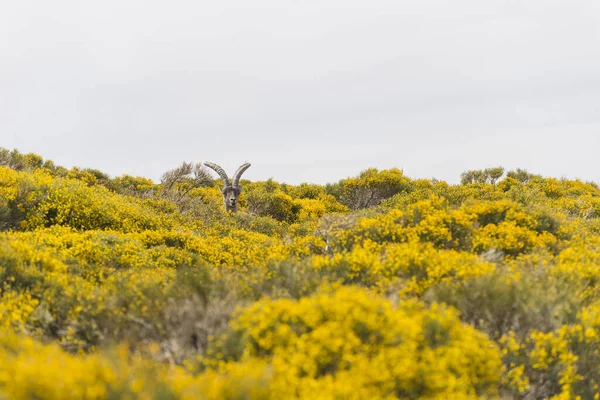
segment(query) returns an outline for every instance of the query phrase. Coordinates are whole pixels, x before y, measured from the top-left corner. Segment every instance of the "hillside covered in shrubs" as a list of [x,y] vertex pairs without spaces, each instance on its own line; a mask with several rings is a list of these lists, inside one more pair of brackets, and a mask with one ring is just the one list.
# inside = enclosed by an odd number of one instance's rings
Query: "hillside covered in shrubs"
[[594,183],[541,177],[523,170],[509,171],[497,168],[464,172],[461,184],[408,178],[399,169],[363,171],[360,175],[323,186],[314,184],[288,185],[271,180],[258,182],[243,181],[238,214],[224,212],[219,181],[199,164],[186,163],[165,173],[161,182],[130,176],[111,177],[97,170],[59,167],[37,155],[1,149],[0,160],[0,399],[128,398],[155,399],[477,399],[595,399],[600,390],[600,188]]

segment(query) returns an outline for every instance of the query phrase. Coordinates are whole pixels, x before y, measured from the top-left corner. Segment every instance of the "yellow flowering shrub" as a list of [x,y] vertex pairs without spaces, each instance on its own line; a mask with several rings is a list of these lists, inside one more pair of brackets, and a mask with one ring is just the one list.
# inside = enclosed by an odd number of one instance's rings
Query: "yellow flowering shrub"
[[461,324],[453,310],[435,304],[429,309],[416,302],[403,303],[396,307],[389,302],[364,290],[345,286],[336,290],[325,290],[313,296],[296,301],[286,300],[263,300],[242,311],[231,323],[230,332],[218,339],[212,352],[214,360],[207,363],[226,375],[233,364],[252,362],[257,358],[266,360],[272,374],[269,389],[279,398],[471,398],[495,396],[501,371],[500,353],[491,341],[471,327]]
[[556,264],[552,271],[553,275],[558,279],[569,283],[578,289],[580,296],[587,299],[597,299],[600,292],[600,237],[593,237],[591,238],[576,238],[571,242],[569,247],[565,248],[557,257]]
[[140,357],[129,353],[124,345],[104,355],[93,354],[81,357],[67,354],[56,345],[43,345],[25,337],[20,337],[4,332],[0,332],[0,371],[0,398],[15,399],[64,399],[153,398],[158,395],[162,398],[179,398],[167,379],[166,368],[158,365],[149,365]]
[[581,310],[577,323],[563,326],[551,332],[534,331],[526,340],[520,341],[511,333],[501,339],[503,357],[509,369],[505,379],[514,394],[527,394],[535,396],[556,399],[587,399],[597,398],[600,392],[600,374],[597,369],[600,358],[600,306],[595,305]]
[[434,197],[428,200],[422,200],[408,206],[405,210],[393,209],[382,215],[360,219],[351,229],[343,229],[335,238],[335,243],[338,249],[348,249],[367,240],[382,243],[404,242],[417,240],[432,244],[438,248],[464,250],[480,253],[490,250],[499,250],[510,256],[515,256],[532,251],[538,248],[556,248],[557,239],[553,232],[549,232],[536,218],[543,218],[532,212],[528,213],[519,205],[508,201],[480,202],[482,201],[465,203],[458,209],[451,208],[447,201],[439,197]]
[[17,331],[23,330],[25,327],[35,308],[39,303],[39,301],[31,297],[30,293],[26,292],[6,291],[0,290],[0,299],[3,299],[0,303],[0,329],[12,328]]
[[327,271],[335,276],[342,277],[345,283],[358,283],[368,286],[376,286],[384,288],[399,280],[404,284],[403,293],[408,294],[421,294],[430,288],[446,280],[459,281],[465,281],[473,277],[490,273],[494,271],[494,264],[483,261],[473,254],[451,250],[438,250],[432,244],[419,242],[397,243],[384,246],[366,239],[362,246],[357,246],[345,253],[338,253],[332,256],[318,256],[313,259],[314,268]]
[[17,180],[19,175],[18,172],[13,170],[9,168],[0,166],[0,197],[6,200],[11,201],[15,201],[17,197],[18,189],[17,184]]
[[501,180],[503,168],[467,171],[458,186],[439,181],[409,179],[399,169],[363,171],[360,175],[326,185],[243,181],[238,214],[224,212],[219,180],[177,183],[171,188],[142,177],[111,177],[98,170],[60,167],[36,155],[0,150],[0,398],[304,398],[599,398],[600,298],[600,190],[596,184],[575,180],[546,178],[517,169]]
[[358,177],[344,179],[333,185],[328,185],[327,189],[332,194],[337,195],[341,203],[353,210],[361,209],[374,206],[379,204],[385,199],[393,196],[399,193],[404,193],[410,190],[414,183],[404,175],[402,171],[396,168],[380,171],[374,168],[370,168],[360,173]]
[[117,229],[125,232],[164,227],[172,227],[174,223],[172,215],[158,214],[151,209],[140,199],[115,194],[103,186],[89,186],[89,181],[76,179],[53,177],[51,173],[44,169],[39,169],[30,173],[13,171],[5,167],[0,167],[0,194],[8,200],[14,218],[13,227],[26,230],[55,225],[69,226],[78,229]]

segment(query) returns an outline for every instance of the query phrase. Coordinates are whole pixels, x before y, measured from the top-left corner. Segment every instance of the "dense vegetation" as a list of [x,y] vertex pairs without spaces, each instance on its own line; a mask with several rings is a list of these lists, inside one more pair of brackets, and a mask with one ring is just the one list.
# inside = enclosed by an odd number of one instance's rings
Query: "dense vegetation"
[[500,168],[464,172],[460,186],[433,180],[412,180],[397,170],[366,170],[356,177],[325,185],[244,181],[239,214],[225,214],[218,185],[202,167],[186,163],[164,175],[161,183],[128,175],[112,178],[98,170],[61,168],[37,155],[0,149],[0,398],[158,398],[162,399],[345,398],[465,399],[469,398],[562,399],[598,399],[600,385],[600,189],[593,183],[536,176],[522,170],[506,172]]

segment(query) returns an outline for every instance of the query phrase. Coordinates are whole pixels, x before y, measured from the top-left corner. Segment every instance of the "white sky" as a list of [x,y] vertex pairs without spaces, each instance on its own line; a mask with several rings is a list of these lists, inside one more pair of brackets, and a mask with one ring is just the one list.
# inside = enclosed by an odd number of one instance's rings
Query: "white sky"
[[214,161],[231,173],[245,160],[254,164],[243,177],[259,181],[271,177],[281,182],[329,182],[356,175],[367,167],[400,167],[410,178],[434,177],[456,183],[462,171],[499,165],[551,176],[600,181],[597,155],[600,144],[600,2],[596,0],[456,0],[452,1],[314,0],[191,1],[107,0],[94,2],[77,0],[0,0],[0,146],[39,154],[62,165],[96,168],[114,175],[129,174],[158,179],[163,172],[185,161]]

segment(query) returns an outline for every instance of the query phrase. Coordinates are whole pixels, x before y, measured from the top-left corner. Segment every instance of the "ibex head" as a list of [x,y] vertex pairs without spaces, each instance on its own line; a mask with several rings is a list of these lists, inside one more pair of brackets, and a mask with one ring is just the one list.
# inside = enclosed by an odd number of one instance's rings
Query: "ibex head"
[[231,184],[228,177],[224,170],[219,166],[210,162],[206,162],[203,164],[214,170],[222,179],[224,186],[221,191],[223,196],[225,207],[227,211],[237,212],[238,199],[242,189],[239,185],[239,182],[242,175],[251,165],[250,163],[246,163],[240,166],[235,172]]

